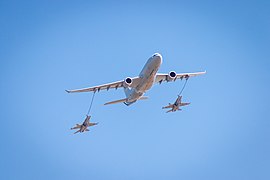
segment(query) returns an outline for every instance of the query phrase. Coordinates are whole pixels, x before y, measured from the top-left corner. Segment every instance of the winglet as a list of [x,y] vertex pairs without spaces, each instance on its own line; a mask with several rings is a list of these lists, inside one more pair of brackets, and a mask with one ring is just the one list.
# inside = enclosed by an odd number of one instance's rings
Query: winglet
[[64,90],[68,93],[70,93],[70,91],[68,90]]

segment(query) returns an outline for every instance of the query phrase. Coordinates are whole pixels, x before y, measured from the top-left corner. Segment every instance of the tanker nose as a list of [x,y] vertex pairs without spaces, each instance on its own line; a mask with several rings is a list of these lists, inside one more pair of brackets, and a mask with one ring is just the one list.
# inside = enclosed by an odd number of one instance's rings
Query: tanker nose
[[154,52],[153,57],[158,57],[162,58],[161,54],[157,53],[155,53]]
[[157,53],[156,53],[152,56],[154,58],[152,59],[156,59],[154,60],[160,64],[162,63],[162,58],[161,54]]

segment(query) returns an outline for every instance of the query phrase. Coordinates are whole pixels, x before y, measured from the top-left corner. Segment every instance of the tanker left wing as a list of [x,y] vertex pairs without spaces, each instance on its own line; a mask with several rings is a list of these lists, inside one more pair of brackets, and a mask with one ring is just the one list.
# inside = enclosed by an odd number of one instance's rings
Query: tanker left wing
[[114,83],[109,83],[97,86],[90,87],[86,88],[71,90],[67,90],[65,91],[69,93],[84,92],[89,92],[93,91],[94,92],[102,90],[107,90],[115,88],[116,89],[124,87],[128,87],[135,88],[140,82],[141,78],[138,77],[130,78],[129,77],[125,79],[125,80],[113,82]]

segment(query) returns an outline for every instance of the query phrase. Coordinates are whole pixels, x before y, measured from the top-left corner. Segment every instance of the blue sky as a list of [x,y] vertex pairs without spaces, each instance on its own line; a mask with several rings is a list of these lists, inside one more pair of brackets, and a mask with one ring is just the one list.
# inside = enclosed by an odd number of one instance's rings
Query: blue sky
[[[269,1],[133,1],[25,1],[0,1],[0,60],[1,129],[0,168],[1,179],[152,179],[206,179],[270,179],[270,159],[269,84],[270,50],[270,5]],[[189,72],[207,70],[207,75],[190,79],[183,94],[183,100],[192,103],[180,112],[166,114],[160,107],[174,101],[183,84],[181,81],[156,85],[146,94],[150,100],[138,102],[129,107],[122,104],[103,106],[105,102],[123,98],[123,89],[97,93],[91,113],[93,121],[100,123],[88,133],[73,135],[69,128],[83,121],[91,99],[91,93],[68,94],[63,90],[84,87],[111,82],[138,75],[145,62],[155,51],[163,54],[163,63],[159,72]]]

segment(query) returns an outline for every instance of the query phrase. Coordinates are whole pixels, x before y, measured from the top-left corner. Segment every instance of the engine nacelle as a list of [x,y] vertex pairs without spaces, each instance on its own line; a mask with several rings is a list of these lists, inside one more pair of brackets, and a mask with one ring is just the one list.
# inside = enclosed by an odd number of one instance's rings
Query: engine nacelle
[[176,77],[177,75],[175,71],[170,71],[168,74],[167,79],[165,80],[170,81],[176,80]]
[[129,77],[127,77],[124,81],[123,85],[125,88],[130,87],[130,86],[132,83],[132,79]]

